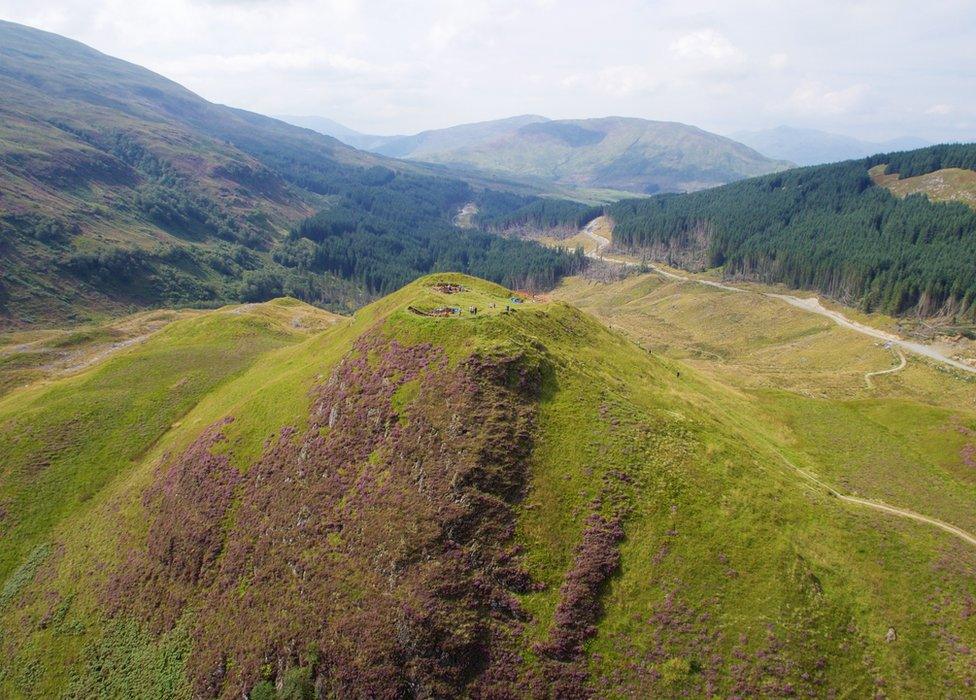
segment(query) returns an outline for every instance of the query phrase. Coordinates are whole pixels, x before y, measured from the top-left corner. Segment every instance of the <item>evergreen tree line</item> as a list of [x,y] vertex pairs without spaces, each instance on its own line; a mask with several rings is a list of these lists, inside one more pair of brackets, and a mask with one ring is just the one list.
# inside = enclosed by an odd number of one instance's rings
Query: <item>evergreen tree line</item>
[[976,144],[941,146],[834,164],[802,168],[751,179],[700,192],[620,201],[608,209],[615,222],[614,242],[632,250],[682,240],[687,232],[705,225],[712,231],[707,253],[710,266],[724,266],[726,274],[815,290],[849,303],[859,303],[864,309],[900,314],[912,311],[927,315],[947,312],[971,319],[976,317],[976,212],[961,203],[934,203],[922,194],[900,199],[871,181],[867,171],[876,164],[891,163],[889,170],[913,176],[944,167],[976,167]]
[[548,198],[523,197],[516,199],[518,195],[511,195],[511,199],[503,201],[495,197],[489,198],[481,208],[476,220],[478,224],[492,230],[506,230],[516,228],[550,229],[564,226],[579,229],[603,213],[603,207],[596,207],[573,201]]
[[942,144],[917,150],[874,155],[868,159],[869,167],[884,164],[888,166],[885,172],[898,174],[903,178],[914,177],[947,168],[955,168],[976,170],[976,147],[972,144]]
[[[454,214],[468,201],[481,201],[483,210],[496,216],[530,204],[536,199],[498,192],[479,192],[461,180],[398,172],[382,166],[363,168],[281,149],[257,152],[282,170],[281,177],[265,167],[235,166],[225,174],[253,182],[255,187],[272,190],[287,181],[328,197],[332,205],[295,226],[288,237],[276,240],[266,220],[231,217],[168,164],[124,134],[115,134],[105,146],[146,178],[133,197],[134,208],[181,239],[204,242],[223,238],[236,252],[236,261],[223,254],[204,257],[194,245],[192,257],[178,257],[176,249],[160,252],[109,246],[91,251],[70,251],[68,225],[56,220],[0,220],[1,227],[12,227],[16,234],[61,250],[61,268],[107,293],[120,297],[151,300],[167,304],[260,301],[284,294],[331,307],[390,292],[426,273],[437,271],[462,271],[514,287],[544,288],[553,286],[561,276],[579,271],[586,262],[582,256],[491,234],[482,229],[460,231],[453,223]],[[248,251],[246,266],[239,251]]]
[[561,276],[579,271],[587,262],[581,254],[549,249],[534,243],[505,238],[480,230],[461,230],[452,224],[453,216],[464,203],[479,200],[489,213],[496,215],[522,203],[518,196],[498,193],[476,193],[462,181],[386,171],[392,176],[378,179],[375,185],[358,184],[345,189],[334,205],[302,222],[293,229],[289,238],[273,251],[274,259],[283,265],[300,269],[332,273],[355,282],[372,294],[386,294],[427,273],[438,271],[459,271],[485,278],[511,287],[546,288],[555,284]]

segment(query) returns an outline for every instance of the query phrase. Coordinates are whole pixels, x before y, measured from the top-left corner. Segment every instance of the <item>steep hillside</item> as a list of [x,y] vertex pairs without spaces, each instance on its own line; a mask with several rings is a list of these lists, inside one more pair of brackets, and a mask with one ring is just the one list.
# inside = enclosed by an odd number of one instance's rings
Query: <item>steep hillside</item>
[[[341,697],[550,696],[962,695],[973,682],[975,547],[935,527],[844,501],[809,473],[843,487],[844,480],[816,452],[799,447],[783,421],[769,423],[759,402],[684,363],[651,354],[567,304],[530,299],[516,304],[504,288],[456,274],[421,279],[318,334],[289,328],[290,302],[226,309],[175,321],[146,340],[77,376],[19,389],[0,399],[3,523],[0,565],[0,692],[5,696]],[[242,354],[207,386],[193,369],[208,343]],[[924,503],[944,517],[973,486],[961,473]],[[80,393],[103,398],[112,412],[65,399]],[[961,431],[976,430],[972,412],[954,410]],[[130,389],[117,409],[109,387],[125,383]],[[446,306],[461,306],[461,315],[431,315]],[[151,423],[140,418],[156,403]]]
[[921,148],[932,144],[922,139],[908,137],[880,142],[872,142],[814,129],[780,126],[771,129],[735,132],[730,137],[769,157],[789,161],[802,166],[815,165],[867,157],[878,153]]
[[[331,138],[252,113],[212,104],[165,78],[60,36],[0,21],[0,256],[0,326],[25,326],[40,320],[87,320],[96,315],[163,305],[218,305],[230,300],[257,301],[285,294],[334,308],[352,308],[421,274],[462,262],[480,261],[479,273],[513,284],[552,274],[566,261],[536,247],[460,233],[450,224],[458,209],[479,196],[479,187],[452,177],[435,176],[431,169],[358,151]],[[334,213],[328,244],[295,233],[298,224],[325,209]]]
[[[840,302],[897,315],[942,316],[972,325],[976,317],[976,211],[960,202],[938,202],[956,197],[894,196],[903,179],[918,183],[918,178],[951,169],[976,170],[976,144],[957,144],[873,156],[868,159],[800,169],[732,184],[706,192],[623,201],[608,207],[614,224],[613,243],[672,264],[700,269],[720,266],[727,277],[785,283],[791,287],[816,290]],[[871,179],[888,174],[883,187]]]
[[616,117],[578,120],[550,120],[536,115],[525,115],[507,119],[464,125],[388,140],[375,148],[376,152],[395,157],[438,163],[546,183],[551,187],[598,188],[643,193],[699,190],[743,178],[785,169],[787,163],[769,159],[735,141],[683,124]]

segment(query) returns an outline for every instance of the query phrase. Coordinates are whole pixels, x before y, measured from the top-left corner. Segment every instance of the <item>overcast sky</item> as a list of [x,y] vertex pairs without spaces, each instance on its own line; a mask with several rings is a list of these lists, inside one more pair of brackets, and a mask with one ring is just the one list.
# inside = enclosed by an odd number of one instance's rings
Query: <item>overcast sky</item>
[[976,140],[976,0],[802,0],[601,0],[484,0],[376,2],[349,0],[0,0],[0,17],[53,31],[165,74],[210,100],[269,114],[321,115],[368,133],[401,133],[526,113],[559,118],[620,115],[687,122],[721,133],[786,124],[820,128],[877,140],[911,134],[932,140]]

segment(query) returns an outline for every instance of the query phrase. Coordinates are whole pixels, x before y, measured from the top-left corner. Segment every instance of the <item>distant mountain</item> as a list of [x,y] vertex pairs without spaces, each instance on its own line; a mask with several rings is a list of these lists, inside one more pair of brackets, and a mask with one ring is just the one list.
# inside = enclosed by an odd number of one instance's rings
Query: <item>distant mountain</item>
[[375,151],[385,143],[406,137],[397,135],[387,136],[364,134],[326,117],[313,116],[275,115],[277,119],[293,125],[303,127],[337,139],[346,144],[362,150]]
[[870,142],[843,135],[812,129],[781,126],[771,129],[751,131],[742,131],[731,134],[731,138],[741,142],[769,157],[788,160],[802,166],[821,164],[865,157],[879,153],[920,148],[932,144],[922,138],[906,137],[880,142]]
[[487,172],[534,178],[564,187],[605,188],[642,193],[693,191],[748,177],[785,169],[790,164],[772,160],[737,142],[684,124],[618,117],[578,120],[550,120],[531,115],[428,132],[383,144],[376,152],[387,155],[478,169]]
[[411,136],[404,136],[388,141],[376,150],[380,153],[394,157],[444,162],[439,156],[494,141],[527,126],[548,122],[547,118],[537,115],[520,115],[507,118],[458,125],[442,129],[424,131]]
[[685,124],[617,117],[577,120],[551,120],[538,115],[522,115],[510,118],[461,125],[399,137],[377,137],[360,134],[324,118],[285,118],[385,156],[442,164],[457,169],[526,180],[559,188],[610,189],[639,193],[693,191],[788,168],[789,162],[772,160],[735,141]]

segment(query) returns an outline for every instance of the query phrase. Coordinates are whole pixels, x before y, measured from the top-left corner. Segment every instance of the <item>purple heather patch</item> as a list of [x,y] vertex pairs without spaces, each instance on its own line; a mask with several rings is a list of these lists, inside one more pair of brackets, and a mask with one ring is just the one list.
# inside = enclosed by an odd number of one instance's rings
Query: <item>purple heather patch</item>
[[[113,610],[127,610],[166,627],[192,602],[190,676],[197,695],[239,697],[270,673],[274,680],[294,666],[312,666],[316,685],[328,694],[344,697],[452,696],[460,692],[487,697],[518,695],[517,635],[526,616],[514,594],[535,588],[511,542],[515,519],[514,507],[525,487],[541,375],[517,357],[472,357],[452,367],[443,351],[429,345],[405,346],[376,332],[365,335],[324,384],[314,389],[308,429],[296,434],[289,429],[267,446],[261,458],[242,476],[209,449],[221,436],[216,425],[189,448],[146,494],[151,523],[146,549],[135,548],[108,586]],[[420,387],[405,406],[393,396],[408,381]]]

